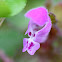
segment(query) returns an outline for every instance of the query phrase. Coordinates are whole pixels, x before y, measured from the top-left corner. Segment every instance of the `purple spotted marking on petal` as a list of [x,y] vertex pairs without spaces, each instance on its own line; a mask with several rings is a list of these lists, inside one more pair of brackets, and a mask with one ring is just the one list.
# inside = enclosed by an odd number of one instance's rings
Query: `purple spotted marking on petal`
[[32,44],[31,48],[27,50],[30,55],[34,55],[35,52],[40,48],[40,44],[36,42],[32,42],[34,43],[34,45]]
[[35,37],[35,34],[32,36]]
[[[22,53],[23,52],[27,51],[30,55],[34,55],[35,52],[40,48],[40,44],[36,42],[35,43],[32,39],[28,38],[24,38],[24,40],[23,44],[24,42],[23,47]],[[28,43],[27,41],[28,39]]]
[[30,37],[31,36],[31,32],[29,32]]
[[33,42],[31,42],[28,48],[28,49],[32,49],[30,48],[34,46]]

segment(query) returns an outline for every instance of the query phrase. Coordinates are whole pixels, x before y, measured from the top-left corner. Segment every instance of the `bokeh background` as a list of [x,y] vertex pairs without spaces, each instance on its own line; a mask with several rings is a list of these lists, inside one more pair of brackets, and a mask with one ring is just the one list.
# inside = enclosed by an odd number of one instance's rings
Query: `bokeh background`
[[[25,8],[18,14],[14,16],[10,17],[6,17],[4,21],[0,27],[0,51],[4,51],[5,55],[10,59],[14,61],[12,62],[62,62],[62,0],[27,0],[27,2]],[[50,33],[49,34],[48,38],[45,43],[42,43],[40,49],[35,53],[36,54],[32,56],[27,53],[28,52],[22,53],[23,43],[23,38],[28,37],[27,35],[24,35],[27,29],[28,25],[29,19],[27,19],[24,15],[27,11],[33,8],[39,7],[41,6],[45,6],[48,10],[50,12],[54,14],[55,15],[55,19],[57,20],[53,20],[51,21],[56,21],[55,24],[54,22]],[[3,62],[3,59],[1,59],[0,62]],[[11,62],[10,60],[9,62]]]

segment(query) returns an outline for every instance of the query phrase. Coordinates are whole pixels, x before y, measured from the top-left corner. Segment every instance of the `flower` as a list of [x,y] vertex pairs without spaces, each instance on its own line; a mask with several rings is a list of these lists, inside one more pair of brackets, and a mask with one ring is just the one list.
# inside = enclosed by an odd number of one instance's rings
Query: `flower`
[[30,55],[34,55],[34,54],[40,47],[40,43],[46,42],[44,41],[46,40],[51,29],[51,25],[52,26],[50,17],[49,17],[47,9],[43,7],[38,7],[40,8],[36,8],[29,11],[25,14],[26,17],[30,19],[28,26],[28,28],[25,34],[25,36],[28,32],[28,36],[31,38],[24,38],[23,43],[23,48],[22,52],[25,52],[27,49],[27,51]]

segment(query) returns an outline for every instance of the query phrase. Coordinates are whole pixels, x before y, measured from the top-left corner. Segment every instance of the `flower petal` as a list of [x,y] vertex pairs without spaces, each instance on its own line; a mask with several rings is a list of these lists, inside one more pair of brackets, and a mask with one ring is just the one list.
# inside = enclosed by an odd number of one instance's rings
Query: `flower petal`
[[33,35],[32,23],[32,21],[30,19],[28,26],[28,28],[25,34],[26,36],[27,32],[29,37],[30,37],[29,33],[30,31]]
[[49,22],[47,22],[45,26],[40,30],[37,32],[36,31],[36,35],[34,39],[36,40],[33,40],[40,43],[45,42],[46,38],[47,38],[49,33],[51,29],[52,24],[51,23],[50,16],[49,18]]
[[29,11],[24,15],[29,18],[35,23],[40,26],[43,26],[47,21],[48,23],[48,13],[47,9],[43,7],[38,7],[40,8],[36,8]]
[[40,44],[36,42],[31,42],[32,44],[32,46],[30,45],[28,45],[32,47],[30,48],[29,47],[27,51],[30,55],[34,55],[34,53],[40,48]]
[[23,48],[22,52],[24,52],[28,49],[27,48],[28,43],[27,45],[28,39],[29,38],[24,38],[23,41]]

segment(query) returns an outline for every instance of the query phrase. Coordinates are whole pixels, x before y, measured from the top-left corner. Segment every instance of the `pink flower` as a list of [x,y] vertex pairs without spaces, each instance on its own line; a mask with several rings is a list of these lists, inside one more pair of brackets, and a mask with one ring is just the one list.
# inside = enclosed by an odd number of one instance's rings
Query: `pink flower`
[[34,55],[34,54],[40,47],[40,43],[46,42],[44,41],[46,40],[51,29],[52,24],[51,23],[50,17],[49,17],[47,9],[43,7],[38,7],[40,8],[36,8],[29,11],[24,15],[30,19],[28,26],[28,28],[25,34],[29,33],[28,34],[28,36],[31,38],[24,38],[23,43],[23,51],[24,53],[27,49],[27,51],[30,55]]

